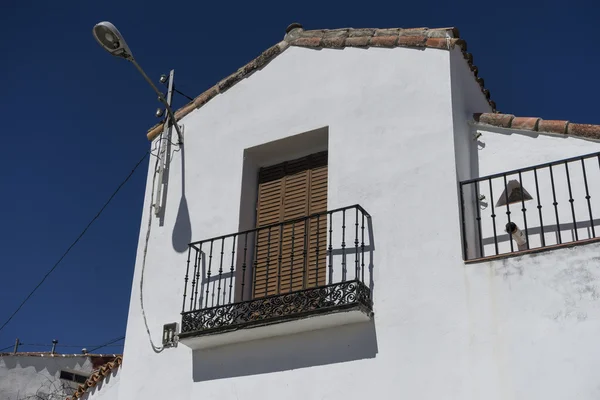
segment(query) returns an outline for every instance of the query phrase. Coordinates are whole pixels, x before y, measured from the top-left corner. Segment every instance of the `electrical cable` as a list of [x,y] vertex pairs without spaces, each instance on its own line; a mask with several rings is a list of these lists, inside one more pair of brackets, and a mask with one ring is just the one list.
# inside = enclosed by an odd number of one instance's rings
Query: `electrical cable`
[[[78,348],[82,349],[85,348],[92,347],[92,349],[88,351],[88,353],[105,347],[120,347],[124,344],[112,344],[125,339],[125,336],[114,339],[112,339],[105,343],[101,345],[87,345],[89,346],[81,345],[66,345],[56,344],[56,347],[63,347]],[[44,347],[49,347],[51,344],[39,344],[25,343],[19,342],[19,347],[23,346]],[[0,349],[0,352],[9,349],[15,345],[11,345]]]
[[[97,345],[67,345],[57,344],[56,346],[57,348],[61,347],[76,348],[85,348],[99,346]],[[48,347],[51,345],[49,344],[38,344],[24,343],[20,343],[19,346],[43,347]],[[113,345],[109,347],[112,347],[122,346],[123,345],[121,344],[118,345]],[[107,347],[109,346],[103,345],[101,346],[103,347]]]
[[[165,347],[159,347],[155,345],[151,336],[144,307],[143,296],[143,284],[147,253],[149,241],[152,222],[153,218],[152,213],[153,206],[152,199],[154,195],[156,177],[158,170],[159,156],[156,159],[153,176],[150,200],[150,205],[148,211],[148,222],[143,253],[140,283],[140,305],[143,318],[148,337],[153,350],[157,353],[162,352]],[[169,128],[169,141],[171,131]]]
[[101,214],[124,185],[128,181],[139,166],[144,160],[148,156],[149,152],[147,151],[141,159],[137,163],[125,180],[121,182],[117,188],[105,203],[99,211],[92,219],[76,239],[67,249],[59,259],[36,286],[27,296],[12,314],[3,324],[0,328],[0,332],[5,327],[20,310],[23,306],[32,296],[48,277],[57,267],[70,251],[79,241],[84,235],[90,227]]
[[173,88],[174,91],[180,94],[188,99],[188,100],[193,101],[194,101],[194,98],[191,97],[183,93],[175,88]]
[[[153,142],[157,144],[151,146],[150,155],[154,156],[162,160],[159,154],[161,146],[163,140],[167,141],[171,146],[176,147],[179,145],[170,140],[170,138],[165,138],[167,139],[161,137]],[[180,149],[175,149],[171,154],[171,159],[173,155],[173,154],[180,151],[178,150]],[[162,125],[165,122],[161,122]],[[156,150],[156,154],[154,153]]]
[[89,350],[88,349],[88,353],[92,353],[94,351],[104,347],[108,347],[110,345],[114,343],[122,340],[126,338],[124,336],[116,339],[114,339],[100,346],[98,346]]

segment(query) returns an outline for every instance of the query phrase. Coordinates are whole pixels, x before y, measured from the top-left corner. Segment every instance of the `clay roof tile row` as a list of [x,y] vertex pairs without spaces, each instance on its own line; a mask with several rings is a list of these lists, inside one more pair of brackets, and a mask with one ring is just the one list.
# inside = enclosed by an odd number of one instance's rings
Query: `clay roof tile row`
[[[479,123],[505,128],[572,135],[592,139],[600,139],[600,125],[580,124],[556,120],[545,120],[533,117],[516,117],[510,114],[502,114],[497,112],[495,103],[491,100],[489,91],[485,88],[483,79],[478,76],[478,69],[473,63],[473,55],[467,52],[467,44],[459,35],[458,29],[452,27],[431,29],[427,28],[390,28],[386,29],[368,28],[357,29],[353,28],[314,30],[304,30],[301,24],[293,23],[287,28],[284,40],[269,48],[247,64],[215,85],[175,112],[176,120],[180,120],[194,110],[201,107],[217,95],[224,92],[256,70],[261,68],[291,46],[319,49],[324,48],[341,49],[347,47],[357,47],[361,48],[376,47],[393,48],[397,47],[430,48],[449,50],[459,47],[492,110],[491,113],[474,114],[474,120]],[[149,140],[156,138],[163,129],[164,122],[152,127],[147,134]]]
[[[459,30],[453,27],[432,29],[426,28],[391,28],[387,29],[365,28],[361,29],[349,28],[325,30],[304,30],[300,24],[294,23],[287,28],[284,40],[269,48],[247,64],[198,96],[192,101],[175,112],[175,119],[179,120],[193,111],[201,107],[217,95],[224,92],[256,70],[261,68],[291,46],[319,49],[325,48],[338,49],[349,47],[367,48],[374,47],[393,48],[398,47],[429,48],[449,50],[459,47],[482,91],[486,97],[493,111],[497,110],[496,105],[490,98],[490,93],[484,86],[484,80],[478,76],[478,69],[473,63],[473,56],[467,52],[466,42],[459,37]],[[164,122],[155,125],[147,133],[148,140],[152,140],[158,136],[163,128]]]
[[83,384],[81,384],[73,395],[65,400],[75,400],[80,398],[90,389],[94,387],[104,380],[108,376],[122,364],[122,356],[117,356],[114,360],[107,363],[101,366],[96,370],[90,376]]
[[480,124],[512,129],[546,133],[565,134],[590,139],[600,140],[600,125],[584,124],[574,123],[564,120],[546,120],[536,117],[517,117],[511,114],[491,113],[473,114],[474,121]]

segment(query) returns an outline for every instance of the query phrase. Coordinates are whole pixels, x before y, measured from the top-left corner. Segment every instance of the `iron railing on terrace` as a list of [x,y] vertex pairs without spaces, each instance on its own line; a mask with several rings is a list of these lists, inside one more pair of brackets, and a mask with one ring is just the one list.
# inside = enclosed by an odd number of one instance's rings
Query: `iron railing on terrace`
[[465,260],[471,260],[566,244],[593,240],[600,235],[600,169],[600,152],[532,166],[460,182],[463,244],[463,256]]
[[359,204],[270,225],[192,243],[189,247],[183,298],[181,338],[220,330],[301,317],[308,315],[356,307],[371,311],[372,265],[373,244],[370,215]]

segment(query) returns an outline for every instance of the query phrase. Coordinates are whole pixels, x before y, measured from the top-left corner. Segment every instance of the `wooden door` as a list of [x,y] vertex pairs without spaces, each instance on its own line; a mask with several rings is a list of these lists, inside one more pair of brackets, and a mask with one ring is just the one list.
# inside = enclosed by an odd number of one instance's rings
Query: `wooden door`
[[[254,298],[286,293],[326,284],[327,214],[317,217],[267,228],[260,229],[257,235],[253,293]],[[327,212],[327,151],[272,166],[261,168],[259,172],[259,180],[257,214],[257,228],[299,219],[310,215]]]

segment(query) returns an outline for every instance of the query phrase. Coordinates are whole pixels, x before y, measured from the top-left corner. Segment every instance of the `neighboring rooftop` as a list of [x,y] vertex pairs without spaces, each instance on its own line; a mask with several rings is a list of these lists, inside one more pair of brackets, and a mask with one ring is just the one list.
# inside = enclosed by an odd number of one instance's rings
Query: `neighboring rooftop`
[[[294,23],[287,27],[284,39],[280,42],[264,51],[257,57],[197,97],[192,101],[175,112],[175,117],[178,121],[194,110],[201,107],[217,95],[223,93],[237,83],[265,65],[288,48],[292,46],[320,49],[324,48],[339,49],[347,47],[357,47],[361,48],[376,47],[393,48],[397,47],[428,48],[451,50],[457,46],[461,49],[462,53],[483,93],[488,100],[493,112],[497,110],[494,102],[490,100],[490,93],[484,86],[484,80],[478,76],[478,69],[473,63],[473,56],[467,52],[466,42],[460,38],[458,29],[453,27],[445,28],[388,28],[384,29],[366,28],[362,29],[348,28],[325,30],[304,30],[301,24]],[[156,138],[162,130],[164,121],[150,128],[147,134],[149,140]]]
[[92,365],[92,369],[97,369],[101,366],[120,357],[120,354],[92,354],[88,353],[70,354],[63,354],[48,352],[16,352],[18,353],[10,352],[3,352],[5,353],[0,353],[0,357],[36,357],[53,359],[60,358],[89,358]]
[[564,120],[546,120],[536,117],[517,117],[511,114],[491,113],[473,114],[474,121],[480,125],[486,125],[495,127],[546,133],[570,135],[589,139],[600,140],[600,125],[584,124],[574,123]]
[[92,354],[88,353],[70,354],[64,354],[48,352],[16,352],[18,353],[10,352],[4,352],[0,353],[0,357],[11,356],[20,356],[43,357],[52,357],[56,358],[65,357],[110,357],[114,358],[120,355],[118,354]]

